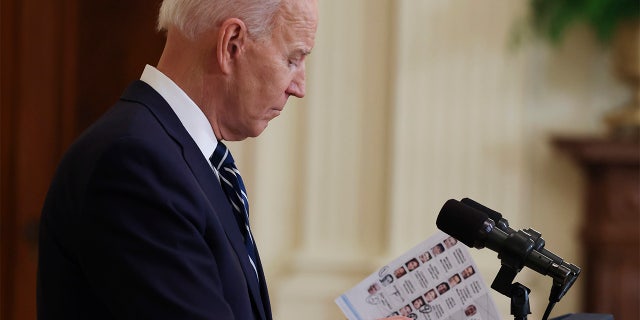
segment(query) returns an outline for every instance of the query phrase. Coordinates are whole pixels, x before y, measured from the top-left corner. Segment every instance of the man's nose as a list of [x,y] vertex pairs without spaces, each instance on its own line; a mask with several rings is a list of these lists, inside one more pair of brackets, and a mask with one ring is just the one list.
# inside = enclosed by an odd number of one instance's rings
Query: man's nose
[[303,66],[299,71],[295,73],[287,89],[287,94],[292,95],[298,98],[302,98],[306,95],[305,82],[305,71]]

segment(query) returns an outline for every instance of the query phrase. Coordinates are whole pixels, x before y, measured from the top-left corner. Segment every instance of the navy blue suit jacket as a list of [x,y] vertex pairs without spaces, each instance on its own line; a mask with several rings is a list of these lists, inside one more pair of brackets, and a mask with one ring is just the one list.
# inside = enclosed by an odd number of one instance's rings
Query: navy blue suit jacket
[[272,319],[266,285],[259,258],[257,264],[259,279],[249,261],[240,231],[228,201],[208,162],[166,101],[143,81],[135,81],[125,92],[119,101],[78,139],[64,156],[51,185],[43,208],[40,226],[37,301],[38,319]]

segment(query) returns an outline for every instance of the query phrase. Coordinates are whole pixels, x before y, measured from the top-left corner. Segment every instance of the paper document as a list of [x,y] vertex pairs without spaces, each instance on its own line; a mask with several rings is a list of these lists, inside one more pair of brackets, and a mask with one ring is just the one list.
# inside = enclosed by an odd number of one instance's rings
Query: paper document
[[378,319],[394,315],[403,315],[414,319],[439,320],[494,320],[500,318],[497,309],[481,276],[465,245],[441,231],[429,238],[371,275],[335,300],[349,320],[367,320]]

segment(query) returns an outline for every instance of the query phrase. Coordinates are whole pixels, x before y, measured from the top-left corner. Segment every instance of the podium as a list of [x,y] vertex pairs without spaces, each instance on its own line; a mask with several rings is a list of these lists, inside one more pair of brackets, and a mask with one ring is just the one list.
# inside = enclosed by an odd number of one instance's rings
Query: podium
[[587,314],[583,313],[578,313],[580,314],[569,314],[554,318],[550,319],[553,320],[614,320],[614,317],[610,314],[595,314],[591,313]]

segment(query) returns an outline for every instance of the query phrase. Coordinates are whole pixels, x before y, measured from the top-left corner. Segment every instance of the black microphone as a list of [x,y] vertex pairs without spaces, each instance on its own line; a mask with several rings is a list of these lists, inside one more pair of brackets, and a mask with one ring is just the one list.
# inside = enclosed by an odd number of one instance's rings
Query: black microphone
[[[562,288],[554,288],[551,295],[550,300],[554,300],[559,301],[560,299],[568,290],[573,284],[582,270],[578,267],[565,261],[560,257],[556,255],[544,248],[545,242],[540,233],[533,229],[529,228],[529,229],[522,230],[534,243],[534,249],[552,260],[557,264],[562,265],[571,271],[571,277],[561,284]],[[489,218],[495,222],[496,227],[508,234],[516,233],[517,231],[509,227],[509,222],[500,213],[481,204],[469,198],[463,198],[460,202],[486,214]]]
[[[442,208],[436,221],[437,227],[470,247],[481,248],[488,248],[498,253],[498,258],[502,259],[502,264],[510,266],[518,271],[525,266],[543,275],[548,275],[553,278],[555,291],[552,295],[554,300],[558,301],[566,293],[577,277],[572,270],[563,264],[556,261],[561,258],[551,254],[551,258],[535,249],[536,244],[529,234],[522,231],[515,231],[507,227],[510,233],[496,227],[496,222],[490,218],[488,214],[456,200],[452,199],[446,202]],[[495,215],[493,216],[498,220],[502,219]]]
[[507,220],[503,218],[502,214],[483,205],[469,198],[464,198],[459,201],[479,211],[483,212],[488,215],[489,218],[493,220],[498,228],[504,231],[509,234],[510,234],[516,231],[510,228]]
[[[503,218],[502,214],[479,203],[469,198],[463,198],[460,202],[486,214],[489,218],[493,220],[498,228],[508,234],[511,234],[518,231],[511,228],[507,219]],[[566,267],[572,269],[563,259],[544,248],[545,242],[540,233],[533,229],[532,228],[521,230],[530,236],[528,237],[534,241],[534,249],[553,260],[559,264],[565,264]]]

